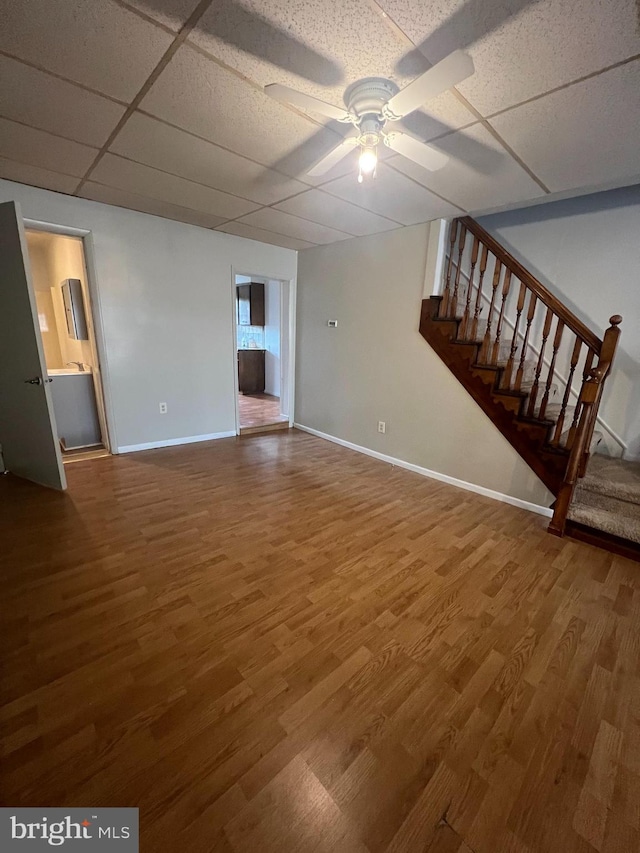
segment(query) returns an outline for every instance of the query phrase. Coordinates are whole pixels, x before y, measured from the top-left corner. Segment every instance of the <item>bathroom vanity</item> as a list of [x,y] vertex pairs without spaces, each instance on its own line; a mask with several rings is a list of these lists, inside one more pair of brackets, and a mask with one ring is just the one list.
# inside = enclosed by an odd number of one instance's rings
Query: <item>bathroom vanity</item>
[[48,369],[48,376],[51,380],[51,389],[58,436],[67,450],[89,447],[101,444],[101,431],[97,411],[97,407],[92,373],[87,370],[83,371],[68,369]]

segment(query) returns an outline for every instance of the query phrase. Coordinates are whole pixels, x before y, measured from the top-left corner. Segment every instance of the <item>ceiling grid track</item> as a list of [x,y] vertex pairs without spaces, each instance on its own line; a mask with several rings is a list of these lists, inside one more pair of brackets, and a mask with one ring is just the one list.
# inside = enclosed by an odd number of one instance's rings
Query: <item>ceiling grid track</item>
[[147,79],[129,105],[125,113],[109,136],[107,140],[100,150],[97,156],[75,189],[74,196],[78,194],[108,150],[139,104],[155,82],[205,12],[214,0],[201,0],[196,7]]
[[[136,32],[152,28],[157,32],[153,38],[160,47],[135,78],[127,71],[121,79],[128,80],[128,87],[112,87],[108,76],[69,70],[69,64],[49,60],[46,48],[39,51],[27,41],[23,50],[22,31],[29,32],[27,18],[14,18],[23,21],[22,29],[16,27],[13,40],[3,39],[0,60],[7,69],[8,82],[18,81],[17,95],[10,96],[11,88],[7,87],[6,110],[0,102],[0,120],[7,133],[6,154],[0,149],[3,173],[9,180],[43,182],[46,189],[100,201],[105,196],[108,203],[134,208],[139,198],[140,212],[171,218],[216,231],[235,224],[247,230],[256,229],[257,239],[263,231],[293,242],[312,244],[317,240],[298,236],[305,233],[329,238],[334,235],[344,235],[344,239],[383,232],[373,230],[377,226],[393,230],[416,222],[415,216],[433,211],[431,218],[454,216],[461,212],[493,211],[546,200],[545,196],[557,198],[624,185],[625,175],[629,184],[634,161],[630,154],[624,162],[627,172],[602,169],[602,180],[598,180],[600,173],[596,168],[579,171],[581,182],[565,182],[563,174],[541,155],[540,147],[529,143],[528,128],[519,124],[520,113],[504,118],[518,109],[638,63],[640,56],[637,46],[632,56],[633,45],[621,30],[623,18],[602,35],[610,40],[610,48],[598,54],[600,65],[593,70],[594,62],[581,63],[577,52],[573,66],[561,63],[554,74],[534,79],[537,86],[506,87],[494,97],[486,87],[492,82],[483,75],[481,81],[465,88],[466,96],[456,87],[449,88],[444,112],[439,105],[431,111],[426,105],[421,118],[433,121],[424,131],[409,129],[408,137],[419,144],[422,139],[458,162],[444,178],[440,174],[408,168],[399,155],[405,153],[400,150],[380,162],[378,181],[384,181],[385,191],[373,185],[369,194],[353,190],[347,179],[349,172],[333,169],[323,178],[312,183],[299,165],[332,138],[338,143],[344,139],[335,123],[326,123],[304,108],[280,101],[280,105],[296,120],[285,115],[263,111],[254,94],[249,95],[247,87],[263,96],[264,84],[270,81],[266,63],[272,63],[274,81],[283,71],[287,82],[298,73],[312,84],[306,86],[308,94],[313,88],[333,86],[329,100],[336,104],[339,98],[335,75],[331,82],[313,76],[313,60],[320,58],[342,73],[344,80],[354,80],[354,70],[366,74],[377,73],[374,62],[359,63],[356,69],[349,61],[349,43],[355,33],[378,37],[381,71],[395,80],[417,72],[405,72],[398,58],[401,50],[408,51],[402,58],[406,69],[406,61],[418,53],[429,63],[429,54],[438,53],[443,28],[445,46],[449,35],[453,46],[458,28],[462,24],[462,49],[478,41],[477,67],[485,71],[485,48],[478,39],[489,33],[491,37],[505,21],[529,8],[526,3],[515,3],[503,17],[494,15],[487,30],[469,14],[464,21],[458,13],[419,17],[416,6],[416,26],[409,6],[405,11],[400,3],[396,18],[395,6],[382,0],[362,0],[383,23],[372,24],[363,17],[357,25],[353,15],[343,18],[346,36],[331,43],[330,54],[318,53],[317,47],[321,42],[313,28],[320,21],[315,12],[302,12],[295,18],[284,9],[275,17],[248,11],[242,0],[228,0],[216,6],[217,0],[200,0],[186,19],[187,7],[179,17],[165,11],[161,4],[136,4],[136,0],[109,0],[109,5],[120,8],[118,21],[122,21],[123,32],[129,27]],[[238,145],[245,153],[240,154],[234,145],[233,134],[217,132],[215,123],[199,120],[197,111],[206,109],[205,97],[207,82],[217,100],[218,90],[214,87],[220,85],[221,103],[216,120],[232,122],[233,99],[231,93],[245,94],[260,116],[260,123],[245,125],[259,133],[264,129],[266,145]],[[26,85],[38,80],[37,73],[52,78],[51,84],[42,77],[44,94],[50,92],[65,106],[72,101],[73,90],[64,88],[64,84],[76,88],[81,106],[69,113],[74,121],[52,120],[52,109],[44,102],[45,94],[39,96],[43,109],[39,113],[37,96],[30,105]],[[577,117],[581,116],[579,98],[587,99],[594,87],[589,86],[544,105],[522,114],[529,123],[546,120],[551,131],[553,108],[569,110],[572,103],[578,103]],[[189,76],[177,77],[179,87],[171,91],[172,82],[164,83],[175,71],[162,75],[178,52],[185,69],[202,76],[202,91],[190,86]],[[628,86],[637,80],[638,70],[629,70],[599,84],[600,97],[608,93],[611,86]],[[95,67],[89,54],[84,67],[91,73],[109,54],[109,38],[118,38],[117,31],[113,29],[97,43],[99,56]],[[248,14],[250,23],[256,23],[256,31],[248,40],[236,39],[237,26]],[[95,105],[97,117],[85,132],[79,121],[86,104]],[[184,95],[189,101],[189,109],[173,111],[165,106],[169,98]],[[160,139],[154,152],[150,151],[145,140],[154,138],[152,121],[173,131],[158,129]],[[531,37],[537,20],[526,11],[526,22],[517,32]],[[292,130],[291,136],[267,135],[280,121]],[[595,18],[590,31],[586,17],[583,23],[594,38],[596,25],[605,27],[605,19]],[[508,44],[502,63],[516,60],[512,44]],[[252,216],[271,210],[273,215],[253,218],[263,224],[251,225]],[[206,62],[186,59],[190,52],[200,55]],[[325,38],[339,26],[337,21],[326,28]],[[305,223],[329,230],[324,233],[304,227]],[[392,47],[385,44],[384,31],[392,34]],[[19,105],[20,96],[25,95],[28,106],[22,111]],[[296,204],[287,204],[310,193],[316,194]],[[282,234],[281,230],[290,226],[298,235]],[[302,122],[317,131],[315,135],[305,132]],[[263,175],[266,179],[265,190],[257,190]],[[269,40],[274,35],[278,46],[275,53]],[[571,163],[563,165],[570,175],[574,174]],[[478,173],[477,180],[468,173],[469,166]],[[611,138],[626,138],[624,133],[612,133]],[[146,97],[162,76],[162,81],[154,90],[150,98]],[[496,44],[505,44],[501,30]],[[358,220],[357,210],[370,215],[369,219],[364,215]],[[109,161],[95,171],[107,154]],[[469,40],[465,26],[470,26],[473,31]],[[493,190],[495,173],[500,189]],[[221,71],[209,70],[208,63],[217,66]],[[294,57],[297,49],[302,50],[302,59]],[[76,73],[78,80],[70,79],[66,73]],[[245,213],[239,213],[241,202],[245,202]],[[74,30],[76,39],[82,36],[82,30]],[[63,0],[60,6],[64,9],[71,0]],[[222,76],[222,72],[233,77],[238,83]],[[229,175],[220,180],[228,164]],[[468,174],[471,190],[463,182]],[[122,18],[125,12],[138,20]],[[54,28],[58,19],[55,15],[50,21]],[[607,141],[604,127],[599,137]],[[537,0],[542,9],[548,0]],[[614,89],[623,95],[629,88]],[[290,137],[292,146],[287,152],[286,143]],[[292,45],[294,52],[289,56],[286,49]],[[495,204],[489,202],[495,197],[501,200]],[[275,215],[284,213],[290,221]],[[509,180],[517,187],[513,193]],[[147,109],[140,108],[145,98]],[[452,137],[452,142],[437,144]],[[193,153],[194,164],[187,158]],[[246,63],[240,58],[245,51]],[[450,127],[441,121],[443,115]],[[340,225],[330,224],[335,218]],[[472,204],[474,198],[483,203]],[[561,19],[548,18],[551,23]],[[228,218],[225,213],[238,214]],[[277,198],[278,193],[289,193]]]

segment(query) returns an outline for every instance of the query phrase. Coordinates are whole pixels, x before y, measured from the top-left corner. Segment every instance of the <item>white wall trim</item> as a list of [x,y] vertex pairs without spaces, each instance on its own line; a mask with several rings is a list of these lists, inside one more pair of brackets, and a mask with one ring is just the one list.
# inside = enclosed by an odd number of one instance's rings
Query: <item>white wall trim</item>
[[521,508],[549,518],[553,516],[552,509],[508,495],[437,472],[373,450],[322,432],[298,423],[294,423],[295,428],[347,448],[364,454],[379,460],[413,472],[483,496]]
[[24,218],[25,227],[31,230],[42,231],[65,236],[86,237],[91,233],[90,230],[70,226],[66,226],[48,222]]
[[183,437],[133,445],[122,446],[118,447],[118,454],[127,453],[159,448],[189,444],[212,440],[233,437],[237,436],[235,430],[221,432],[194,436]]

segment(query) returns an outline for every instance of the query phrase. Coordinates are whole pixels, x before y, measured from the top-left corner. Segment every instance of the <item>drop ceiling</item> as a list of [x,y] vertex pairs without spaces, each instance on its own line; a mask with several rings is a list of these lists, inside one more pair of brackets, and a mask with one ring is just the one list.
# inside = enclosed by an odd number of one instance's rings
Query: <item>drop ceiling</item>
[[[640,25],[636,0],[438,0],[187,0],[0,0],[0,176],[14,180],[299,250],[467,212],[471,214],[640,181]],[[364,76],[386,76],[402,86],[458,47],[473,57],[476,74],[405,120],[405,130],[450,155],[446,167],[432,173],[387,150],[373,183],[357,184],[354,153],[321,179],[305,173],[347,133],[346,126],[288,107],[265,96],[261,87],[277,81],[341,106],[345,86]]]

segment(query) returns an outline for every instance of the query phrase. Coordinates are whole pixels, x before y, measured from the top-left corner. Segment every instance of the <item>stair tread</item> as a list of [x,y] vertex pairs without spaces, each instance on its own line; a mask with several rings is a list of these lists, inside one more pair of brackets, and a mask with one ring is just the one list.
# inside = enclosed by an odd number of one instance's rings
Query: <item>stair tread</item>
[[591,456],[585,477],[580,482],[580,490],[593,492],[631,502],[640,504],[640,463],[632,462],[599,454],[595,454]]
[[637,524],[640,528],[640,503],[623,499],[599,492],[586,489],[579,484],[575,491],[574,499],[574,503],[585,507],[606,510],[636,521]]
[[571,520],[587,526],[593,529],[599,530],[632,542],[640,544],[640,523],[607,509],[597,508],[578,503],[574,503],[569,509],[567,517]]

